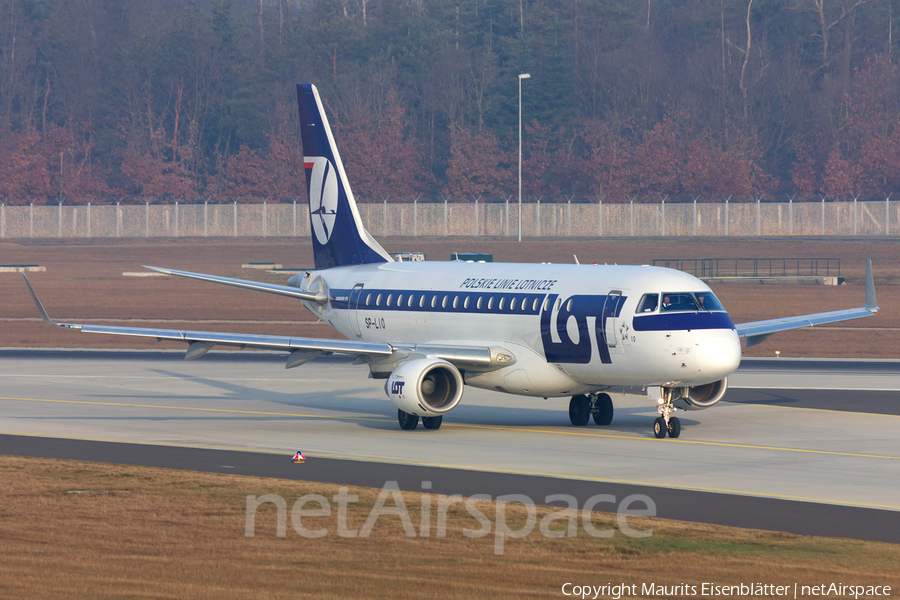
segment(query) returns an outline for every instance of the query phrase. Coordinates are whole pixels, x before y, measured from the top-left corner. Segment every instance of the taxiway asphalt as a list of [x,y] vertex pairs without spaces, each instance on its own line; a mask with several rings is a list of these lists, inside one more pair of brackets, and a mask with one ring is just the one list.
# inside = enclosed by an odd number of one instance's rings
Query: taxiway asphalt
[[[615,398],[616,415],[611,426],[576,428],[569,426],[566,400],[521,398],[468,388],[461,405],[446,417],[439,431],[400,431],[395,410],[383,393],[383,382],[367,379],[367,367],[328,357],[286,372],[281,355],[221,352],[188,362],[172,352],[6,350],[0,352],[0,453],[151,465],[228,472],[379,487],[392,479],[411,491],[422,491],[421,481],[432,481],[435,493],[523,493],[541,503],[549,493],[570,493],[579,498],[605,492],[620,496],[640,492],[655,500],[658,516],[801,533],[900,542],[900,409],[900,361],[835,361],[747,360],[731,380],[727,401],[705,411],[680,413],[684,430],[679,440],[656,440],[650,430],[656,408],[645,399]],[[299,468],[288,459],[299,449],[311,459]]]

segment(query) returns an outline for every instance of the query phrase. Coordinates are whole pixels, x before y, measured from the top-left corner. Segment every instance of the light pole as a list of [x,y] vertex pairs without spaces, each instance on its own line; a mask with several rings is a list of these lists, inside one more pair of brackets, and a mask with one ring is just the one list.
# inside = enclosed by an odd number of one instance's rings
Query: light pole
[[522,91],[522,80],[531,77],[528,73],[518,74],[519,109],[518,132],[519,141],[518,164],[518,241],[521,242],[522,238]]

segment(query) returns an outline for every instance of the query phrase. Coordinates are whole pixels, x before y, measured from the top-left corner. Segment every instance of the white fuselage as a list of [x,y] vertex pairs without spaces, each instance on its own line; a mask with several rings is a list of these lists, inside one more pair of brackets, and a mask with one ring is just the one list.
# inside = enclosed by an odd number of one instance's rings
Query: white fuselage
[[[489,373],[465,373],[466,384],[512,393],[545,396],[569,395],[620,386],[696,386],[720,380],[732,373],[740,363],[741,343],[725,310],[683,310],[667,313],[662,301],[668,294],[712,292],[703,282],[681,271],[647,266],[576,265],[448,262],[394,262],[324,269],[293,277],[290,284],[303,289],[326,292],[332,300],[322,307],[305,301],[304,305],[350,339],[404,344],[483,345],[505,348],[517,358],[515,364]],[[659,296],[653,310],[636,311],[646,294]]]

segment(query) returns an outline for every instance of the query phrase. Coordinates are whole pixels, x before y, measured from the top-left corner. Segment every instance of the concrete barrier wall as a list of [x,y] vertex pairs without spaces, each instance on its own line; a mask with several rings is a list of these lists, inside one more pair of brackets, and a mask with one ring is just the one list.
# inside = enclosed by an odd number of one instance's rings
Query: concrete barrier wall
[[[900,234],[900,202],[869,202],[638,204],[613,204],[527,203],[521,206],[522,237],[835,237],[887,236]],[[0,206],[0,238],[225,237],[275,237],[310,236],[309,214],[306,204],[219,204],[32,206]],[[359,215],[366,228],[375,236],[519,236],[519,207],[517,203],[424,203],[360,203]]]

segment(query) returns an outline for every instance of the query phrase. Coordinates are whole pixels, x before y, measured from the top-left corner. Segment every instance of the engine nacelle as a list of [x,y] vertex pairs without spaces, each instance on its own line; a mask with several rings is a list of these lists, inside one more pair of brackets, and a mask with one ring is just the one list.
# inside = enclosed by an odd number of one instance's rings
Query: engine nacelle
[[402,363],[392,372],[385,384],[385,392],[393,404],[405,412],[423,417],[434,417],[443,415],[453,409],[459,402],[462,396],[464,383],[459,370],[449,362],[435,358],[419,358]]
[[708,408],[719,402],[723,397],[727,388],[727,378],[718,381],[703,385],[680,389],[681,396],[673,402],[677,408],[684,410],[698,410]]

